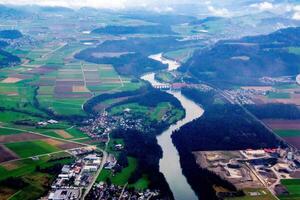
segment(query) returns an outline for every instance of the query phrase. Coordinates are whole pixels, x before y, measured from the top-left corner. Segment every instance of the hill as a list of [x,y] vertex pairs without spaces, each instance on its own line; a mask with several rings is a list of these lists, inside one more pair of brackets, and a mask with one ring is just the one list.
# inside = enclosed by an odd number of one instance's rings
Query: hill
[[0,32],[0,38],[7,39],[17,39],[23,37],[22,33],[20,31],[16,30],[3,30],[1,31]]
[[181,71],[189,71],[197,78],[220,86],[236,84],[241,85],[252,84],[257,85],[260,77],[267,76],[271,77],[286,76],[294,76],[300,73],[300,55],[290,51],[291,46],[295,49],[300,48],[300,28],[287,28],[289,29],[280,30],[271,34],[252,37],[247,37],[237,40],[233,40],[221,41],[216,44],[210,49],[197,51],[187,63],[181,67]]

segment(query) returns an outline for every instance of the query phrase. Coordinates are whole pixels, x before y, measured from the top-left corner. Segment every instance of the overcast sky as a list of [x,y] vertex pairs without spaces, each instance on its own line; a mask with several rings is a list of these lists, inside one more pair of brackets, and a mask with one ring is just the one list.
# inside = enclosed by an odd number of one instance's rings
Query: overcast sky
[[196,0],[13,0],[15,1],[9,0],[0,0],[0,3],[7,4],[20,4],[18,5],[31,4],[43,5],[52,6],[60,6],[77,8],[80,7],[86,7],[105,8],[120,9],[132,7],[141,7],[162,5],[163,6],[171,5],[175,3],[186,3],[191,2],[195,3],[200,1]]
[[268,11],[280,14],[285,13],[292,13],[289,15],[295,19],[300,20],[300,0],[297,4],[289,2],[298,2],[297,0],[0,0],[0,4],[9,4],[24,5],[28,4],[32,5],[53,6],[59,6],[75,8],[85,7],[89,7],[111,9],[124,9],[137,7],[162,12],[168,11],[169,12],[173,11],[174,7],[173,8],[174,4],[188,4],[188,3],[201,5],[200,7],[205,9],[211,14],[217,16],[229,17],[233,15],[234,12],[232,8],[236,5],[241,5],[238,3],[244,3],[248,8],[243,8],[239,10],[240,10]]

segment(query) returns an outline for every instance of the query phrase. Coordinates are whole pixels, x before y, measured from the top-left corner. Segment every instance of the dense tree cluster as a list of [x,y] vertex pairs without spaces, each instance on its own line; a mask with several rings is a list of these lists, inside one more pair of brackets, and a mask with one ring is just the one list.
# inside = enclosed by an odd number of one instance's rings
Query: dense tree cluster
[[[147,174],[150,181],[150,189],[160,189],[162,196],[167,197],[172,197],[172,194],[166,181],[163,175],[159,171],[159,161],[162,156],[162,149],[158,146],[157,141],[155,136],[156,134],[144,134],[135,130],[130,130],[124,131],[118,130],[113,133],[112,137],[116,138],[120,138],[124,139],[125,145],[125,151],[127,155],[135,157],[138,161],[138,167],[135,171],[131,176],[128,183],[133,183],[137,181],[143,174]],[[157,134],[160,133],[158,130]]]
[[223,195],[230,195],[239,196],[244,194],[240,191],[237,191],[235,187],[229,182],[224,180],[215,174],[205,169],[200,168],[196,163],[195,157],[192,153],[193,151],[224,150],[238,150],[252,148],[254,149],[270,147],[277,147],[280,143],[273,134],[272,134],[262,125],[257,122],[250,116],[238,105],[226,104],[216,104],[214,100],[218,95],[212,90],[207,92],[203,92],[196,89],[185,89],[181,92],[187,97],[192,99],[203,106],[205,111],[203,116],[183,126],[172,134],[172,139],[180,155],[180,161],[184,175],[186,176],[189,183],[197,194],[205,199],[218,199],[218,196],[212,186],[221,186],[232,192]]
[[247,105],[247,109],[251,111],[254,115],[261,119],[292,119],[290,120],[296,119],[300,119],[300,110],[296,105],[288,104],[279,104],[273,103],[275,104],[262,104],[256,105],[258,104],[252,105]]
[[22,37],[23,36],[21,32],[17,30],[3,30],[1,31],[0,32],[0,38],[9,39],[17,39]]

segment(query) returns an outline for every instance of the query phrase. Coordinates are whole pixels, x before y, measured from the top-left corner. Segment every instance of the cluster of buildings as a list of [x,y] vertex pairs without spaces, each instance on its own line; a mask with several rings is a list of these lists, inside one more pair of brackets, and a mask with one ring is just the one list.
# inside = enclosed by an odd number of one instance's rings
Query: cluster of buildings
[[254,100],[253,102],[253,97],[260,95],[266,96],[264,95],[266,95],[268,91],[264,90],[254,89],[246,89],[240,88],[242,89],[229,90],[225,90],[224,93],[234,102],[238,102],[241,104],[246,105],[251,104],[255,104]]
[[117,186],[113,184],[109,184],[102,182],[98,183],[100,184],[95,184],[86,197],[87,200],[102,199],[100,200],[116,199],[123,200],[127,199],[134,200],[144,200],[157,197],[160,193],[158,191],[154,191],[148,190],[141,192],[143,191],[137,191],[131,188],[126,188],[126,184],[124,187],[120,186]]
[[137,130],[143,132],[147,132],[147,130],[150,130],[147,124],[142,122],[144,122],[143,117],[145,116],[139,116],[131,111],[129,108],[125,108],[127,109],[124,109],[123,113],[116,116],[112,116],[110,115],[106,112],[104,112],[98,116],[94,119],[90,119],[84,122],[84,124],[87,124],[80,129],[91,137],[104,141],[102,142],[106,142],[108,138],[108,135],[114,130],[127,130],[132,129]]
[[298,151],[291,148],[282,149],[281,147],[277,149],[251,150],[245,151],[240,152],[246,157],[250,167],[254,172],[260,179],[263,184],[272,192],[277,195],[284,194],[288,190],[283,190],[283,186],[280,184],[282,179],[291,179],[300,178],[300,154]]
[[47,121],[41,121],[36,124],[39,126],[47,126],[49,124],[57,124],[58,122],[58,121],[51,119]]
[[199,165],[208,169],[234,184],[238,189],[251,188],[267,188],[275,195],[281,195],[288,192],[281,183],[282,179],[300,179],[300,153],[294,149],[288,148],[279,148],[271,149],[265,148],[267,149],[251,150],[252,149],[237,151],[210,151],[197,153],[195,154]]
[[259,79],[260,82],[265,84],[269,84],[273,85],[277,83],[293,83],[296,81],[290,76],[283,76],[281,77],[263,77]]
[[69,165],[64,165],[56,179],[51,186],[51,190],[48,196],[48,200],[69,200],[74,199],[72,200],[78,199],[82,196],[83,190],[88,187],[92,184],[95,177],[96,173],[101,166],[102,158],[99,154],[95,153],[89,153],[79,157],[77,159],[73,164]]

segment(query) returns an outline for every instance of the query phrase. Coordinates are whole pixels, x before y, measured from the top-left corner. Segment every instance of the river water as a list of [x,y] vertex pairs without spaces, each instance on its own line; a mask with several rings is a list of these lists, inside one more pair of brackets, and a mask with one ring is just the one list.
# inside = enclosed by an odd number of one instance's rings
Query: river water
[[[180,165],[179,156],[177,150],[172,142],[171,136],[173,131],[177,130],[182,126],[191,121],[201,116],[205,112],[202,108],[194,102],[188,99],[184,96],[178,91],[165,91],[172,95],[180,101],[182,105],[185,110],[186,114],[185,118],[172,125],[165,131],[161,135],[157,137],[158,143],[161,147],[163,152],[163,156],[159,163],[160,167],[160,170],[164,175],[176,200],[194,200],[198,199],[196,195],[188,183],[185,177],[182,173],[182,170]],[[168,65],[168,71],[176,70],[180,65],[180,64],[176,62],[162,57],[162,54],[156,54],[149,57],[156,60]],[[151,83],[153,86],[163,84],[154,79],[155,73],[148,73],[140,78]]]

